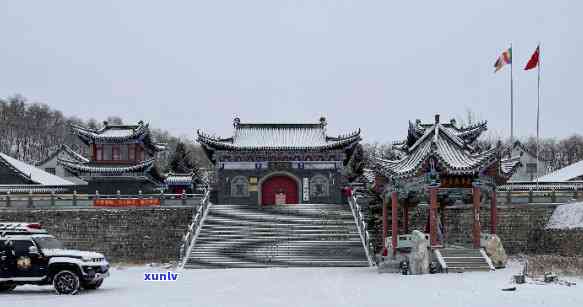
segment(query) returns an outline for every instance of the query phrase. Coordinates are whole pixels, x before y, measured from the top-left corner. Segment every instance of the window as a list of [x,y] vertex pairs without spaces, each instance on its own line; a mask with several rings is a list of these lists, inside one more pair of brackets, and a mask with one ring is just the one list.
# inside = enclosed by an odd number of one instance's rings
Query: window
[[321,175],[316,175],[310,179],[310,196],[313,197],[325,197],[329,196],[329,184],[328,180],[325,176]]
[[124,145],[122,145],[120,146],[121,152],[121,157],[120,159],[124,161],[128,161],[129,159],[129,144],[128,146]]
[[24,255],[29,253],[29,247],[33,246],[33,245],[32,241],[28,240],[15,240],[14,242],[13,240],[15,254],[18,256],[19,255]]
[[63,249],[65,248],[63,243],[55,238],[51,237],[36,237],[38,238],[34,238],[34,240],[41,249]]
[[56,173],[56,169],[54,168],[45,168],[45,172],[55,175]]
[[107,161],[111,161],[112,159],[112,146],[110,145],[103,145],[103,160]]
[[131,161],[135,161],[136,159],[136,157],[135,152],[136,148],[135,144],[132,144],[128,145],[128,160]]
[[103,160],[103,145],[95,145],[95,159],[96,161],[100,161]]
[[144,151],[142,147],[140,146],[136,146],[136,160],[139,161],[143,161],[144,159]]
[[247,178],[242,176],[236,176],[238,177],[234,177],[231,181],[231,196],[234,197],[245,197],[249,196],[249,184]]
[[112,145],[112,159],[110,160],[117,161],[121,160],[121,153],[120,146],[118,145]]

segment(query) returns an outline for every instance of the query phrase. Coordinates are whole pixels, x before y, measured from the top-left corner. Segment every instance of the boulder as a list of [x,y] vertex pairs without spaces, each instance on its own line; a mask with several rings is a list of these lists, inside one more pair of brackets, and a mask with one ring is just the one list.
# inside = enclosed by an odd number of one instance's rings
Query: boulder
[[425,237],[423,233],[415,229],[412,233],[412,241],[413,245],[410,252],[409,257],[409,262],[410,274],[425,274],[429,273],[429,268],[430,264],[431,254],[429,246],[429,241]]
[[500,239],[497,235],[493,235],[485,242],[484,247],[486,253],[490,258],[494,267],[497,268],[505,268],[508,258],[508,257],[502,244]]

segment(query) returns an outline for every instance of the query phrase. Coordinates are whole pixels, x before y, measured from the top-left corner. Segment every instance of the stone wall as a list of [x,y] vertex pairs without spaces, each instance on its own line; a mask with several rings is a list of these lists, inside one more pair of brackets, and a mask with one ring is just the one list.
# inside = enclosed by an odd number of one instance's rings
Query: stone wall
[[163,207],[159,208],[88,209],[6,209],[0,210],[0,221],[39,222],[53,235],[63,241],[68,248],[101,252],[112,262],[134,262],[138,263],[175,261],[178,257],[178,251],[183,236],[186,232],[191,220],[193,207]]
[[550,254],[568,257],[579,256],[579,257],[583,256],[583,229],[564,230],[548,229],[542,231],[532,238],[532,243],[529,247],[528,252],[534,254]]

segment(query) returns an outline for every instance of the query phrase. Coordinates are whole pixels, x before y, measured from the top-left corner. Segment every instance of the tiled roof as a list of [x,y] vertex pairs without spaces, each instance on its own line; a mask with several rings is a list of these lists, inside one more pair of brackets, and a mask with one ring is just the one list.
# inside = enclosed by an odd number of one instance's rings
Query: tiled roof
[[557,170],[541,177],[537,180],[540,182],[563,182],[575,179],[579,177],[583,176],[583,160],[578,162],[574,163],[563,168]]
[[9,192],[12,193],[30,193],[28,192],[37,193],[49,193],[53,192],[58,193],[69,191],[70,189],[63,187],[51,187],[39,185],[0,185],[0,193],[5,193]]
[[70,126],[72,133],[78,136],[81,140],[87,144],[94,143],[102,143],[106,144],[117,143],[126,143],[133,140],[140,140],[154,151],[161,151],[166,149],[165,144],[156,143],[152,140],[148,124],[144,124],[141,120],[137,125],[110,125],[106,123],[102,129],[92,129],[72,124]]
[[325,123],[309,124],[282,124],[268,123],[264,124],[258,123],[242,123],[236,122],[233,136],[229,138],[222,138],[210,135],[201,131],[197,131],[197,141],[210,148],[229,150],[316,150],[342,148],[350,145],[356,142],[360,141],[360,130],[344,135],[336,137],[326,136]]
[[36,167],[23,162],[13,158],[0,152],[0,163],[7,167],[19,175],[24,178],[32,184],[39,184],[37,185],[56,187],[60,186],[65,187],[74,186],[75,184],[69,181],[59,177],[46,172]]
[[62,147],[63,151],[67,153],[68,157],[75,161],[87,163],[90,161],[89,159],[83,156],[72,149],[68,146],[66,145],[62,145]]
[[375,174],[373,170],[371,169],[365,168],[364,170],[363,168],[362,174],[357,177],[354,181],[356,182],[363,183],[371,184],[374,183],[375,179]]
[[522,166],[521,160],[520,156],[510,158],[502,159],[500,163],[500,170],[503,176],[510,178],[518,168]]
[[165,184],[168,185],[191,185],[193,182],[193,175],[191,174],[168,174],[165,180]]
[[67,155],[68,160],[72,160],[85,163],[89,162],[89,159],[88,159],[75,151],[68,146],[64,144],[60,146],[46,157],[45,159],[41,161],[36,163],[36,166],[40,166],[53,158],[58,155],[62,152]]
[[134,165],[104,165],[83,163],[67,160],[62,159],[58,159],[57,163],[70,171],[76,173],[80,172],[85,173],[90,173],[94,174],[98,173],[105,174],[117,174],[134,173],[145,172],[149,170],[153,165],[155,159],[151,159],[143,161]]
[[383,175],[394,178],[401,178],[415,176],[417,172],[424,162],[431,157],[435,157],[440,164],[445,168],[446,173],[460,175],[475,174],[498,160],[498,149],[496,148],[477,153],[473,153],[474,149],[470,144],[474,137],[470,131],[483,129],[484,128],[461,129],[456,127],[452,124],[440,124],[438,115],[434,124],[430,125],[422,125],[418,122],[416,127],[410,128],[410,137],[412,129],[414,134],[422,131],[423,135],[419,136],[415,136],[416,140],[412,145],[406,148],[404,158],[397,160],[387,160],[376,158],[376,167]]
[[[448,123],[440,123],[440,128],[456,138],[461,140],[468,145],[474,142],[483,132],[487,130],[487,121],[477,123],[466,127],[458,127],[455,120],[452,120]],[[415,123],[409,121],[409,126],[407,139],[402,141],[397,142],[394,144],[397,149],[404,149],[413,146],[419,139],[425,135],[428,129],[433,129],[435,124],[423,124],[420,120],[416,120]],[[437,121],[439,121],[438,116],[437,114]]]

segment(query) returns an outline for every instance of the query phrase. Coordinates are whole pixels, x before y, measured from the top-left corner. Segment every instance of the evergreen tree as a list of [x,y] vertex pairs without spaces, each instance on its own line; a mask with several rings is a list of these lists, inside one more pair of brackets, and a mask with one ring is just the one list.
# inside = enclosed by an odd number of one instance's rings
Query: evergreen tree
[[168,166],[168,170],[174,173],[188,173],[192,172],[196,173],[197,171],[196,163],[193,160],[184,143],[180,141],[176,146],[175,151],[171,158]]

